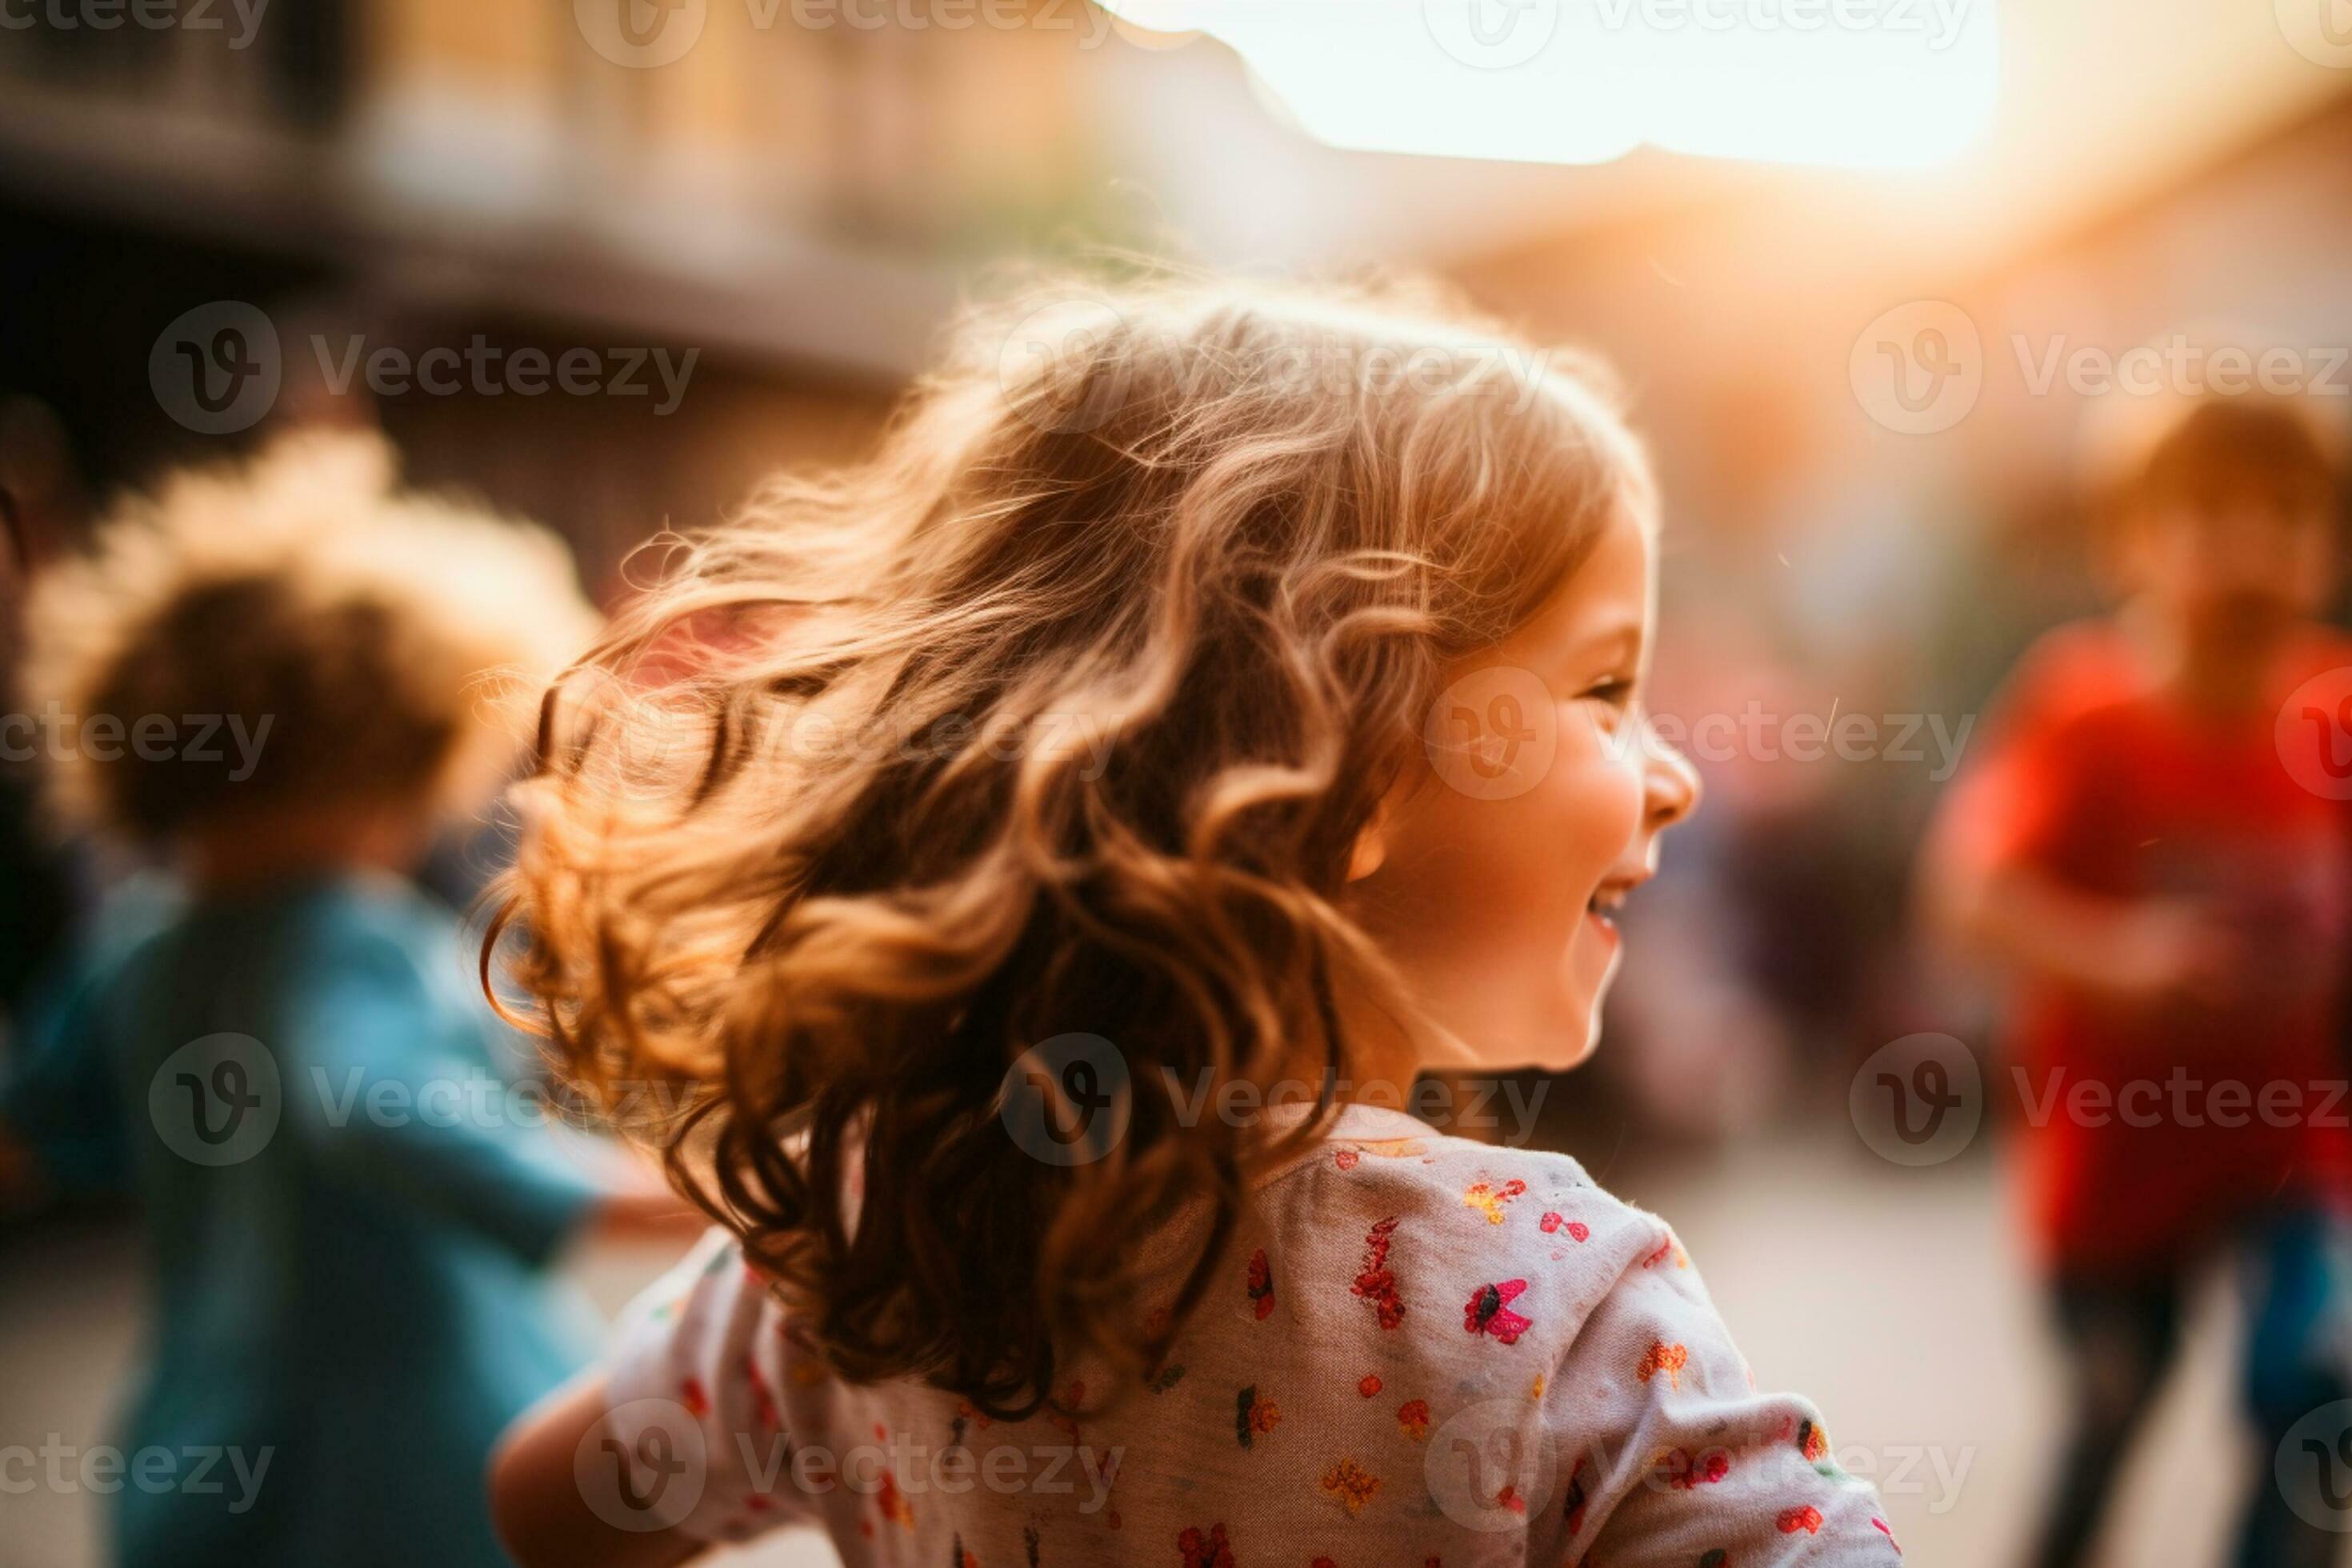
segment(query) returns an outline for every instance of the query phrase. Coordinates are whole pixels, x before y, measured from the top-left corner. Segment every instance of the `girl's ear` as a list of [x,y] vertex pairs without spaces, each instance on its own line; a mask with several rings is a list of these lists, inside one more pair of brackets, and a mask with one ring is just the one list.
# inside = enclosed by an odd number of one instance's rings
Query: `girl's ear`
[[1376,805],[1371,816],[1360,830],[1353,844],[1346,873],[1346,881],[1352,883],[1370,877],[1384,864],[1388,851],[1389,802],[1384,795]]

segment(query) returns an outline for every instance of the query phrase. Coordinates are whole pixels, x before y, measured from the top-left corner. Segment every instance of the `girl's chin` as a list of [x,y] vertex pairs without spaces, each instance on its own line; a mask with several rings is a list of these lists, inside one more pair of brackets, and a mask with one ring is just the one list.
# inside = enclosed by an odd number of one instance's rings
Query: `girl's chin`
[[[1424,1068],[1498,1073],[1517,1070],[1566,1072],[1588,1061],[1600,1042],[1602,1005],[1622,958],[1622,939],[1613,925],[1590,913],[1581,917],[1559,966],[1553,972],[1551,994],[1539,999],[1521,994],[1519,1005],[1482,1009],[1484,1018],[1460,1020],[1445,1037],[1443,1046],[1423,1057]],[[1499,988],[1484,999],[1500,1001]]]
[[1582,1066],[1593,1054],[1601,1042],[1601,1020],[1609,978],[1605,973],[1595,986],[1576,986],[1572,994],[1562,997],[1552,1014],[1553,1022],[1539,1033],[1516,1042],[1517,1048],[1502,1054],[1509,1059],[1486,1061],[1486,1070],[1503,1071],[1525,1069],[1560,1074]]

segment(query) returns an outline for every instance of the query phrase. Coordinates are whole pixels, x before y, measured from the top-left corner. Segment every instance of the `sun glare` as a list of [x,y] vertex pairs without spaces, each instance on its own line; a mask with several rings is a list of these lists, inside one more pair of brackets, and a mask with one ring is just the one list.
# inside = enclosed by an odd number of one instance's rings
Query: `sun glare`
[[1335,145],[1370,151],[1582,164],[1615,159],[1643,144],[1696,155],[1861,167],[1903,167],[1938,163],[1960,153],[1990,121],[1999,84],[1997,0],[1106,0],[1123,22],[1158,33],[1206,32],[1230,46],[1310,136]]

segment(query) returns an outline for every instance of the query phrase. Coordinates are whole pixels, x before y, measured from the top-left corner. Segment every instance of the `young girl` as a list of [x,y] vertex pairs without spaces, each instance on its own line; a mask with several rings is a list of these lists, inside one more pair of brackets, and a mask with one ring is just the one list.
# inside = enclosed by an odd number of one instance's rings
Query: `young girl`
[[138,1564],[499,1563],[479,1472],[500,1429],[584,1359],[539,1272],[551,1253],[587,1226],[653,1225],[682,1205],[649,1183],[618,1195],[550,1143],[536,1104],[509,1094],[487,1009],[467,989],[458,923],[403,879],[446,814],[478,807],[509,764],[520,733],[484,677],[559,668],[593,637],[594,622],[552,537],[391,489],[388,453],[368,442],[309,438],[281,446],[249,466],[181,474],[106,526],[92,556],[46,574],[34,599],[28,692],[61,798],[95,826],[171,861],[176,885],[121,897],[58,1006],[14,1041],[0,1096],[0,1143],[20,1139],[57,1180],[131,1186],[146,1222],[153,1290],[151,1366],[130,1406],[113,1495],[115,1561]]
[[520,1423],[493,1469],[503,1536],[525,1563],[670,1563],[793,1520],[821,1523],[850,1563],[1245,1565],[1892,1563],[1898,1554],[1869,1490],[1840,1475],[1809,1405],[1758,1393],[1669,1228],[1600,1191],[1571,1159],[1450,1138],[1399,1109],[1419,1073],[1565,1069],[1586,1056],[1621,942],[1610,912],[1654,871],[1660,836],[1696,805],[1695,775],[1649,735],[1640,701],[1654,589],[1654,499],[1644,459],[1588,366],[1556,363],[1416,302],[1174,285],[981,314],[864,469],[774,486],[738,524],[682,549],[675,573],[593,657],[594,689],[552,694],[511,914],[560,1062],[651,1139],[724,1228],[638,1306],[610,1363]]

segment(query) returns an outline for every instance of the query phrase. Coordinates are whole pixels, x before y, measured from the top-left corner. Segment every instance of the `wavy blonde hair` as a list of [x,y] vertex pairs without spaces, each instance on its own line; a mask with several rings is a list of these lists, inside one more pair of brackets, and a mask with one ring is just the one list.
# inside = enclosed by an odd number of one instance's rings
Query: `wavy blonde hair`
[[[526,841],[499,925],[562,1073],[667,1155],[675,1180],[739,1237],[846,1375],[922,1377],[1001,1415],[1026,1413],[1054,1390],[1056,1359],[1086,1346],[1132,1367],[1164,1350],[1217,1258],[1272,1132],[1184,1114],[1175,1085],[1348,1071],[1333,986],[1353,982],[1407,1009],[1397,978],[1344,906],[1349,850],[1415,744],[1447,659],[1499,642],[1556,593],[1614,512],[1652,506],[1645,460],[1592,365],[1528,351],[1423,291],[1296,292],[1170,281],[1102,292],[1064,284],[971,311],[865,466],[773,480],[730,526],[669,544],[660,578],[542,710],[541,771],[520,794]],[[1061,1166],[1030,1157],[1001,1124],[1009,1073],[1036,1042],[1081,1031],[1112,1042],[1125,1066],[1125,1135],[1094,1161]],[[1145,1234],[1181,1205],[1204,1203],[1213,1220],[1167,1312],[1150,1313]]]
[[[291,808],[360,798],[429,800],[454,808],[488,800],[529,729],[530,699],[591,643],[599,621],[580,593],[567,551],[553,535],[454,500],[398,491],[390,447],[373,437],[309,432],[282,438],[252,460],[173,471],[152,493],[129,498],[100,526],[89,552],[42,574],[30,602],[26,689],[37,716],[77,731],[52,736],[54,796],[69,817],[137,839],[162,841],[228,817],[262,821]],[[239,722],[261,738],[247,777],[220,738],[155,754],[122,744],[121,732],[147,718]],[[92,742],[89,725],[102,717],[117,727],[112,741]]]

